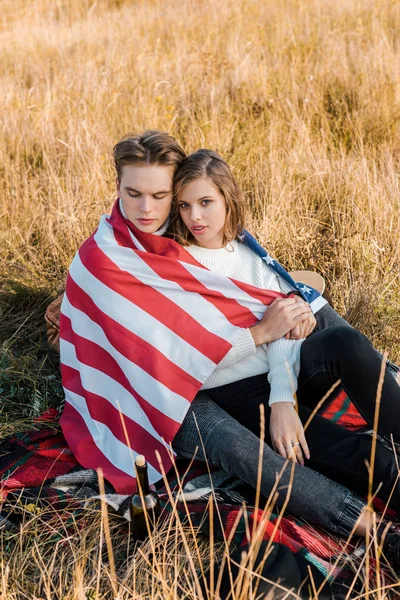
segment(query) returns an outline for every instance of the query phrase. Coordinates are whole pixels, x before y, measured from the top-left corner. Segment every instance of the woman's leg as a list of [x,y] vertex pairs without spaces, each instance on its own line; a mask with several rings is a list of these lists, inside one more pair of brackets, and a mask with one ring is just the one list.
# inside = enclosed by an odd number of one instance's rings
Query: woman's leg
[[[322,330],[334,327],[347,327],[353,329],[351,325],[342,317],[328,304],[326,304],[314,315],[316,319],[317,323],[315,328],[311,335]],[[389,360],[387,360],[387,366],[399,384],[400,386],[400,368]]]
[[[354,404],[371,427],[374,421],[377,391],[382,361],[381,357],[368,340],[357,330],[347,327],[336,327],[317,332],[303,342],[301,353],[301,363],[297,394],[299,402],[312,410],[335,382],[340,379],[343,387]],[[390,441],[391,434],[396,443],[400,443],[400,388],[386,367],[384,375],[378,425],[378,432]]]
[[[370,461],[372,442],[372,436],[351,431],[315,413],[305,433],[311,456],[306,462],[308,467],[349,488],[358,495],[368,496],[369,475],[366,463]],[[269,385],[266,375],[261,375],[208,390],[209,395],[214,402],[233,417],[242,425],[258,437],[260,436],[260,405],[264,404],[265,422],[265,442],[271,446],[269,430],[270,409],[268,405]],[[400,506],[400,483],[397,478],[398,471],[394,453],[379,442],[376,447],[376,456],[373,483],[373,493],[377,492],[384,501],[390,500],[391,506],[399,511]],[[308,422],[312,413],[310,409],[299,404],[298,409],[300,418],[303,424]]]
[[[255,489],[257,484],[260,441],[257,437],[209,399],[206,394],[200,393],[193,402],[191,407],[173,441],[173,448],[180,455],[190,458],[195,456],[203,461],[206,457],[211,464],[221,468],[244,481]],[[306,467],[294,465],[294,476],[287,508],[293,514],[337,533],[348,535],[365,509],[365,503],[345,487]],[[261,491],[264,496],[268,497],[286,461],[266,444],[263,444]],[[277,487],[278,498],[277,505],[282,506],[287,496],[291,478],[291,462],[284,470]]]

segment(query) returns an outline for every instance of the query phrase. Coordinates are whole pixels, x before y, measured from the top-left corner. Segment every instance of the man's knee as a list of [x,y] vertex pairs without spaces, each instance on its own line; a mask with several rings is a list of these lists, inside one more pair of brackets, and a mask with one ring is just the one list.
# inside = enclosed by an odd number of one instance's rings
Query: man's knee
[[342,326],[344,327],[351,328],[351,325],[342,317],[328,304],[327,304],[314,314],[317,322],[317,326],[315,331],[319,331],[334,327],[338,327]]

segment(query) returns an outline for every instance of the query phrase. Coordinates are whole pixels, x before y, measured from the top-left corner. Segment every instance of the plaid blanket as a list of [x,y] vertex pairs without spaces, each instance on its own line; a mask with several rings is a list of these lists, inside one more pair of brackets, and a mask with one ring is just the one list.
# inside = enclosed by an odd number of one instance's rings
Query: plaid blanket
[[[83,468],[77,462],[58,427],[58,414],[55,409],[51,409],[38,419],[39,428],[10,436],[0,442],[0,453],[1,497],[3,501],[0,524],[0,529],[7,529],[15,526],[12,521],[14,511],[22,505],[24,510],[35,514],[50,504],[53,510],[62,511],[66,509],[74,511],[74,516],[82,514],[90,499],[99,498],[98,478],[95,471]],[[236,546],[248,542],[246,531],[252,531],[253,523],[259,523],[262,516],[262,510],[255,510],[250,506],[254,499],[254,490],[221,470],[211,470],[212,482],[204,463],[195,462],[188,466],[188,462],[177,460],[177,471],[168,472],[168,487],[162,482],[158,485],[158,492],[164,509],[163,513],[166,518],[172,509],[169,500],[167,487],[173,492],[179,516],[186,520],[189,514],[194,526],[207,530],[207,509],[210,496],[214,494],[220,516],[215,526],[216,535],[231,537]],[[353,577],[350,567],[345,566],[353,564],[355,546],[349,545],[343,555],[343,541],[300,520],[289,516],[281,518],[278,529],[274,532],[279,514],[273,513],[266,524],[263,536],[267,541],[274,533],[274,541],[283,543],[295,553],[299,553],[318,568],[324,576],[328,574],[338,555],[342,555],[340,567],[335,569],[332,575],[335,579],[345,580]],[[326,416],[346,427],[359,428],[366,424],[344,392],[340,392],[326,410]],[[111,485],[105,481],[105,501],[119,515],[129,520],[128,496],[116,494]],[[357,553],[359,561],[362,550],[358,549]],[[246,515],[242,510],[246,502]]]

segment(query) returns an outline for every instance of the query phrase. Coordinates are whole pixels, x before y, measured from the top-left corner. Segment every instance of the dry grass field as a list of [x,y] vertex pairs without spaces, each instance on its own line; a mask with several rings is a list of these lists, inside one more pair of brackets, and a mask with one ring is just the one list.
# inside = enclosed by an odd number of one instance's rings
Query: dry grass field
[[[95,227],[100,214],[108,211],[115,196],[111,149],[124,133],[152,128],[170,131],[188,152],[202,146],[218,150],[233,167],[249,201],[249,228],[288,269],[313,268],[325,276],[335,308],[368,336],[394,360],[400,361],[400,3],[392,0],[74,0],[0,0],[0,400],[0,436],[25,427],[31,418],[62,399],[56,358],[47,351],[43,322],[45,305],[63,286],[66,270],[78,246]],[[180,594],[172,584],[157,587],[141,560],[147,583],[134,594],[132,581],[142,572],[131,565],[115,580],[108,567],[100,570],[98,535],[69,534],[59,547],[48,546],[31,521],[17,544],[6,544],[0,558],[0,599],[39,598],[199,598],[196,588]],[[168,547],[176,578],[194,567],[179,542]],[[371,597],[386,598],[385,590]]]

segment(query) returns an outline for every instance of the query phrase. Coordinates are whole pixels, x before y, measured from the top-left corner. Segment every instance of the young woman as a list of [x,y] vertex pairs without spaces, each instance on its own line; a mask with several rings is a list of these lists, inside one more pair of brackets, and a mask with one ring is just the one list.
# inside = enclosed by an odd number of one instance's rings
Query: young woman
[[[178,454],[191,456],[195,453],[255,486],[257,479],[260,425],[260,404],[265,408],[267,436],[264,446],[261,489],[265,497],[269,495],[287,458],[303,463],[305,454],[307,467],[296,464],[288,507],[291,512],[339,533],[348,534],[354,527],[357,534],[364,535],[369,526],[366,504],[355,494],[368,495],[368,475],[366,461],[370,461],[371,435],[352,432],[318,415],[314,416],[304,434],[303,426],[320,400],[338,380],[369,425],[373,424],[377,389],[382,359],[366,338],[346,324],[313,333],[302,342],[285,339],[297,318],[300,330],[307,336],[307,327],[302,325],[307,319],[303,302],[291,297],[278,300],[285,303],[289,321],[274,322],[280,333],[272,335],[264,319],[257,325],[244,331],[236,344],[203,385],[209,396],[198,394],[173,442]],[[220,156],[210,150],[199,150],[185,159],[176,175],[172,227],[173,235],[197,261],[212,271],[254,286],[286,292],[291,292],[263,260],[240,241],[243,228],[243,198],[229,168]],[[386,369],[382,391],[378,432],[385,440],[400,443],[400,389],[391,373]],[[400,509],[400,488],[394,454],[387,446],[378,442],[374,473],[374,489],[396,509]],[[384,541],[384,550],[393,567],[400,572],[400,536],[391,528]],[[279,481],[277,504],[283,504],[290,478],[290,469],[286,469]],[[293,391],[297,388],[298,407],[295,411]],[[265,317],[275,309],[272,303],[266,310]]]

